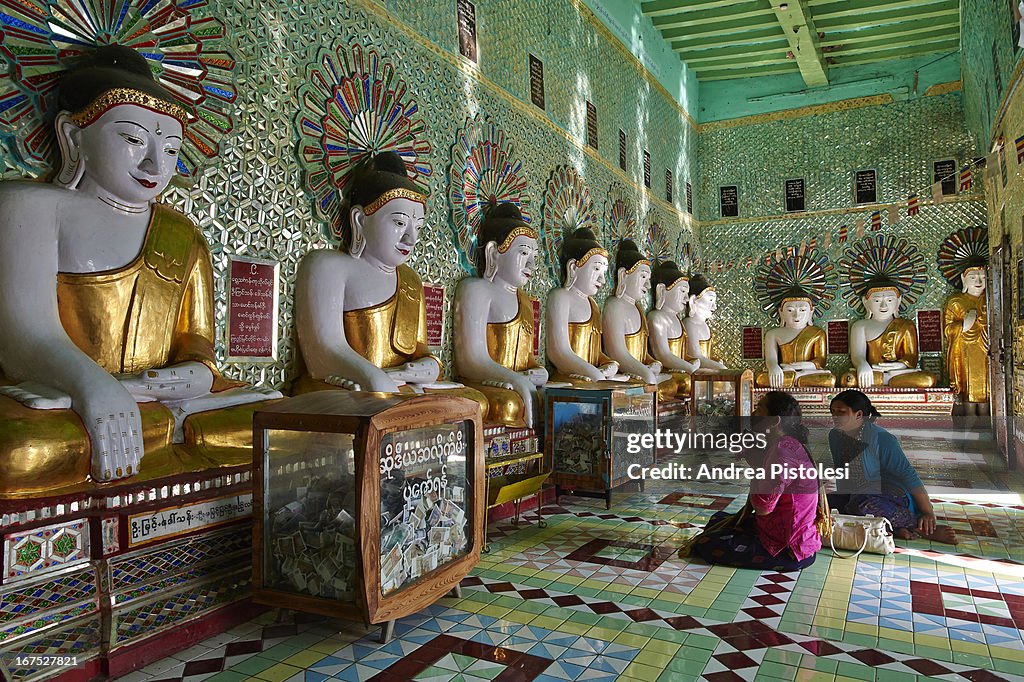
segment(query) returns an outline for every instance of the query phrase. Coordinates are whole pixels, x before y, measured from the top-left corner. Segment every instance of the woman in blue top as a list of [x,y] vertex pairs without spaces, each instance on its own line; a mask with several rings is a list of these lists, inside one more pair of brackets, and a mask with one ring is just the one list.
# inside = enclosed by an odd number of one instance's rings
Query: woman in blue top
[[849,479],[838,482],[838,493],[828,495],[831,508],[850,515],[885,517],[891,522],[896,537],[902,539],[924,538],[939,542],[956,544],[956,536],[952,528],[938,525],[928,493],[895,436],[875,424],[880,414],[865,394],[857,390],[844,390],[831,401],[830,409],[835,427],[829,434],[829,445],[835,467],[849,465]]

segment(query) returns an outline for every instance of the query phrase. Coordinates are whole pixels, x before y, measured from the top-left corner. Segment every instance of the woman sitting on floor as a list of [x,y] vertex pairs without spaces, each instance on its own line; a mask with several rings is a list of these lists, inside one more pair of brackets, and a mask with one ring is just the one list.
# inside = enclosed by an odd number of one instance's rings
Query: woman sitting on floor
[[[808,431],[801,422],[801,410],[796,400],[788,393],[773,391],[764,395],[754,413],[754,430],[767,435],[767,446],[759,463],[751,462],[766,469],[766,479],[753,481],[745,510],[736,516],[720,511],[713,515],[702,532],[693,542],[691,552],[709,563],[776,571],[795,571],[811,565],[822,542],[816,524],[818,505],[818,483],[812,470],[814,466],[806,447]],[[771,475],[773,464],[782,464],[783,475]],[[751,453],[747,459],[759,457],[756,453]]]
[[936,525],[936,517],[927,492],[896,437],[874,423],[880,414],[863,392],[853,389],[842,391],[832,401],[830,407],[835,427],[829,434],[829,445],[835,467],[849,465],[849,479],[838,482],[838,492],[829,495],[829,506],[843,514],[884,517],[889,520],[898,539],[915,539],[921,537],[939,542],[956,544],[956,537],[952,527]]

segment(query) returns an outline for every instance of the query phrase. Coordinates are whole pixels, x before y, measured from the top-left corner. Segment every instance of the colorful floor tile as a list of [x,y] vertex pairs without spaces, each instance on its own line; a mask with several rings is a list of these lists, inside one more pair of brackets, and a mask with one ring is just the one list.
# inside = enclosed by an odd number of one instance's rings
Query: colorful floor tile
[[[986,433],[894,429],[931,493],[938,516],[960,534],[957,546],[900,540],[896,554],[842,559],[821,550],[812,566],[798,573],[759,572],[707,565],[676,555],[683,540],[697,532],[714,511],[738,509],[745,500],[745,485],[648,481],[645,491],[617,494],[610,510],[600,500],[565,497],[544,509],[547,528],[539,528],[531,514],[517,527],[505,522],[489,529],[490,550],[462,586],[462,597],[450,597],[396,624],[394,640],[380,645],[377,630],[285,612],[273,612],[123,678],[128,682],[227,680],[465,681],[636,680],[654,681],[821,680],[1024,680],[1024,488],[1023,480],[1000,465]],[[723,465],[730,457],[714,455],[706,460]]]

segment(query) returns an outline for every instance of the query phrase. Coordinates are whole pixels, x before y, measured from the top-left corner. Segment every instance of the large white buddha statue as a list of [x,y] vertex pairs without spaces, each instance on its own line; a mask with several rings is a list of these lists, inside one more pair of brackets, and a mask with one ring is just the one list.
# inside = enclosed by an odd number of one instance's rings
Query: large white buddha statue
[[439,381],[441,362],[427,346],[426,310],[421,279],[406,263],[415,247],[424,222],[426,197],[409,177],[404,161],[396,152],[382,152],[356,171],[349,185],[343,217],[346,237],[343,249],[317,249],[304,255],[296,278],[295,301],[301,372],[294,389],[297,393],[334,388],[382,392],[446,392],[478,401],[484,415],[489,407],[486,398],[476,390]]
[[247,390],[223,378],[216,368],[214,348],[213,275],[208,247],[200,231],[183,215],[157,200],[174,174],[188,116],[172,95],[154,80],[145,59],[131,49],[113,46],[98,49],[64,77],[58,88],[58,111],[55,123],[62,161],[53,182],[0,182],[0,385],[0,498],[76,491],[91,485],[141,474],[141,479],[250,462],[253,406],[237,404],[267,399],[268,393]]
[[718,296],[714,287],[701,275],[696,275],[690,281],[690,291],[687,317],[683,321],[686,343],[686,359],[691,362],[699,361],[700,367],[699,371],[716,371],[726,369],[725,365],[713,355],[713,332],[709,323],[717,309]]
[[676,383],[676,394],[681,397],[690,393],[691,375],[701,367],[699,359],[691,362],[684,359],[686,352],[686,338],[680,316],[685,310],[689,297],[689,279],[673,261],[656,262],[652,270],[653,296],[653,306],[647,313],[650,353],[672,376]]
[[460,381],[484,394],[489,402],[488,422],[516,426],[534,426],[538,407],[537,389],[548,381],[548,373],[532,352],[535,333],[532,302],[524,288],[535,271],[539,236],[523,219],[519,210],[513,203],[501,203],[490,209],[479,226],[477,244],[478,269],[482,276],[462,279],[455,293],[455,368]]
[[608,252],[596,239],[592,231],[587,228],[578,228],[563,241],[560,257],[563,280],[562,287],[552,290],[548,297],[546,313],[547,333],[547,359],[555,368],[552,379],[584,386],[605,380],[628,381],[630,377],[619,374],[619,365],[603,353],[601,312],[594,297],[606,281],[609,258]]

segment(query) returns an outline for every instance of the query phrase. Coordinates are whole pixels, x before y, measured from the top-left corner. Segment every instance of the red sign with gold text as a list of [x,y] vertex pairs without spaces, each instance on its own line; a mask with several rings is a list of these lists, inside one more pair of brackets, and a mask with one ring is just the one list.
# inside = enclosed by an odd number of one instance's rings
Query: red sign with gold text
[[827,342],[829,354],[849,354],[849,324],[848,320],[828,321],[827,328]]
[[532,305],[534,326],[533,347],[533,351],[534,355],[539,355],[539,348],[541,328],[540,300],[531,296],[531,301]]
[[233,256],[229,261],[228,361],[276,361],[277,339],[278,264],[274,262]]
[[763,357],[763,348],[762,327],[744,327],[742,340],[743,359],[759,359]]
[[443,286],[423,283],[426,312],[427,328],[427,344],[432,348],[437,348],[442,345],[444,328],[444,305],[445,291]]
[[919,340],[919,352],[942,352],[942,328],[941,311],[937,310],[923,310],[917,312],[917,320]]

